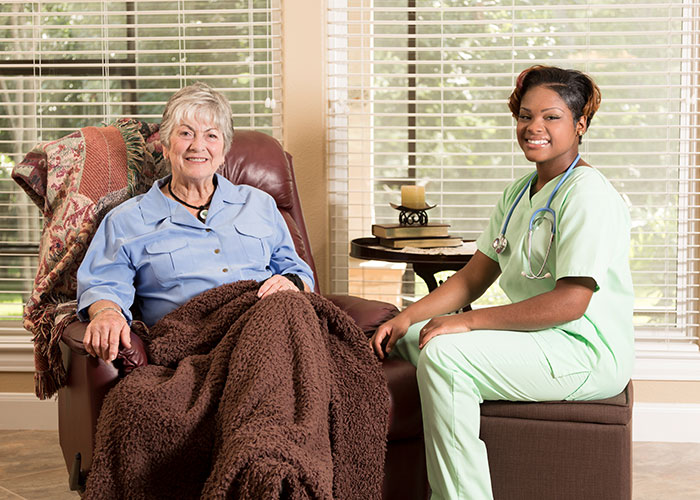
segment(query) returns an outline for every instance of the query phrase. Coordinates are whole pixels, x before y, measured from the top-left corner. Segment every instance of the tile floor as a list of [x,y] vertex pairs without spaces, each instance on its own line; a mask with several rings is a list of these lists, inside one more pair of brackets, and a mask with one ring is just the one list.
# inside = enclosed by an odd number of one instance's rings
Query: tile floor
[[[50,500],[79,499],[78,495],[68,489],[67,482],[68,477],[61,453],[56,432],[48,431],[0,431],[0,500]],[[700,444],[672,443],[652,443],[640,442],[634,444],[634,500],[700,500],[700,481],[696,478],[700,467]]]

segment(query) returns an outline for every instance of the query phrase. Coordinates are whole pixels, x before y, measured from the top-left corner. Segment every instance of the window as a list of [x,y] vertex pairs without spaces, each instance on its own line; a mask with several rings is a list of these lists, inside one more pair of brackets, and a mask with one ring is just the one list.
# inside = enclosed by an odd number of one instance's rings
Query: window
[[149,0],[127,1],[86,0],[77,2],[7,0],[0,7],[0,158],[0,255],[0,335],[20,334],[22,306],[33,282],[41,222],[38,210],[9,177],[12,167],[38,142],[57,139],[78,128],[126,116],[153,122],[159,122],[165,102],[174,91],[194,81],[203,81],[224,93],[231,101],[235,128],[255,128],[281,139],[281,17],[279,0]]
[[[631,260],[635,289],[635,322],[639,351],[655,355],[671,352],[698,355],[698,180],[696,150],[698,127],[698,6],[685,0],[650,2],[633,0],[600,5],[581,1],[497,0],[467,2],[446,0],[331,0],[328,17],[329,49],[329,168],[332,230],[331,261],[333,291],[359,291],[374,298],[384,294],[348,255],[349,240],[369,234],[371,223],[395,223],[398,215],[388,204],[400,200],[399,185],[414,182],[425,185],[428,201],[439,205],[428,213],[432,221],[451,224],[451,234],[474,240],[485,226],[497,198],[508,183],[531,169],[514,138],[514,123],[506,104],[518,73],[536,62],[574,68],[592,75],[603,91],[603,104],[583,142],[582,155],[608,177],[627,200],[633,218]],[[410,271],[397,274],[396,293],[410,301],[425,291]],[[481,302],[500,301],[496,287]]]

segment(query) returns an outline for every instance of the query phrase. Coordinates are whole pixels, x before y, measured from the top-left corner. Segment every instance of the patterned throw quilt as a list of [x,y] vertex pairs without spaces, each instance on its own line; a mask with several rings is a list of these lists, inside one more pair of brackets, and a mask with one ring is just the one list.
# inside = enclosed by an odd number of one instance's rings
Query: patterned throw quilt
[[106,126],[98,127],[86,127],[58,140],[42,143],[33,148],[13,170],[12,177],[24,190],[43,213],[44,225],[39,245],[39,262],[32,293],[24,309],[24,327],[34,335],[35,373],[35,387],[37,396],[42,399],[50,397],[65,383],[65,372],[61,360],[59,341],[64,327],[75,318],[76,272],[94,233],[105,214],[111,209],[132,196],[146,192],[154,181],[168,174],[160,145],[157,124],[149,124],[130,119],[121,119]]

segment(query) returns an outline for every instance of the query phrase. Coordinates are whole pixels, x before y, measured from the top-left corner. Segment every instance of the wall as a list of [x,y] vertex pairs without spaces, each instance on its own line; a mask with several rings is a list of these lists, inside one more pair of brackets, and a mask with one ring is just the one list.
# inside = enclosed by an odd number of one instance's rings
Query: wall
[[658,403],[669,403],[700,404],[700,381],[669,381],[647,380],[636,380],[634,383],[635,402]]
[[325,52],[325,0],[304,0],[302,9],[297,2],[283,1],[283,142],[285,149],[293,155],[295,172],[304,214],[322,292],[329,291],[329,220],[327,178],[325,164],[326,123],[325,118],[324,70]]
[[33,393],[34,391],[33,373],[27,372],[0,372],[0,393]]

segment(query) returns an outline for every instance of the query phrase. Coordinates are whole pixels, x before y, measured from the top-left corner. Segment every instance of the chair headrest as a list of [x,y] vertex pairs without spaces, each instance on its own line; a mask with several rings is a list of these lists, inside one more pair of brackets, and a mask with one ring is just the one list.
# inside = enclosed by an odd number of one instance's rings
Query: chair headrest
[[[217,172],[235,184],[245,184],[262,189],[274,197],[279,208],[289,210],[293,207],[294,178],[287,155],[278,141],[269,135],[256,131],[236,131],[234,135],[231,148],[225,159],[225,165]],[[245,164],[245,169],[240,168]]]

